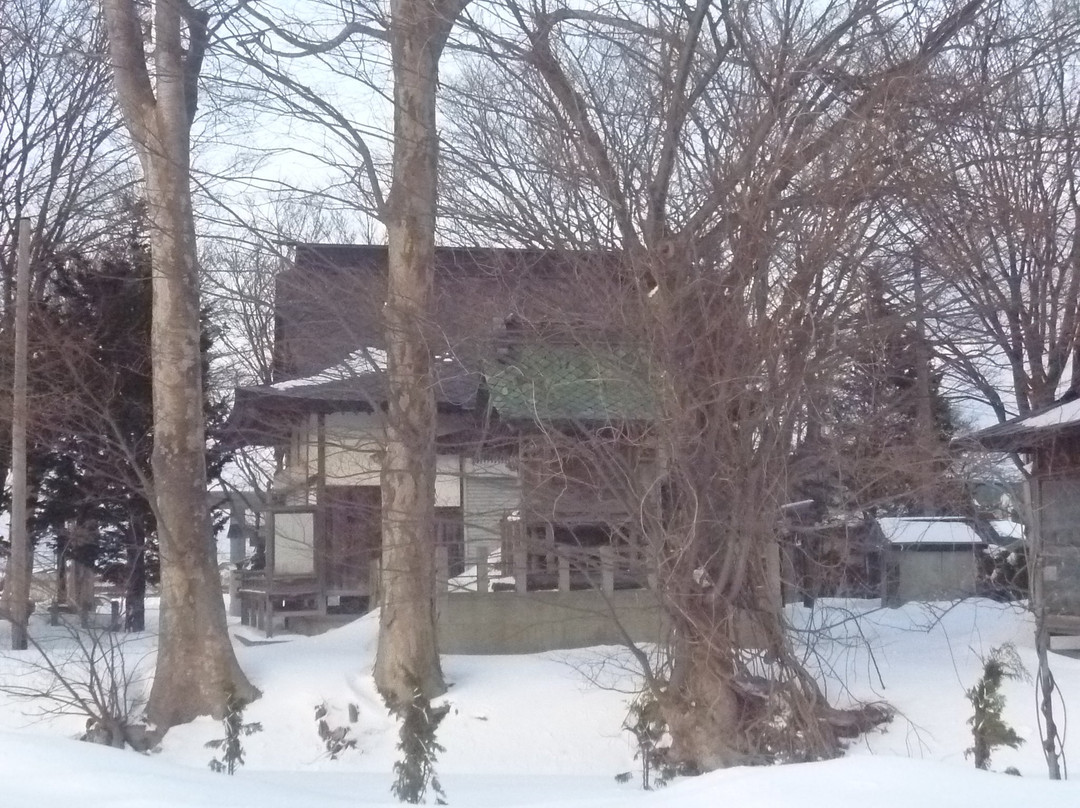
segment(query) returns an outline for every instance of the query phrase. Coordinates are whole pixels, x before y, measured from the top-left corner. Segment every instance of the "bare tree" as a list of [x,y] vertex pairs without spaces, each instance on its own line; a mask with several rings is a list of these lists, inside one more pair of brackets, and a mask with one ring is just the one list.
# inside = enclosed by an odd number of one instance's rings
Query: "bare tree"
[[0,353],[0,423],[0,478],[6,479],[11,460],[11,405],[16,221],[23,216],[31,221],[32,238],[30,248],[32,297],[40,297],[52,252],[65,247],[104,239],[131,178],[131,151],[118,133],[119,119],[111,94],[107,61],[103,58],[104,34],[94,4],[85,0],[38,0],[19,2],[0,2],[0,172]]
[[109,67],[103,56],[104,32],[93,3],[82,0],[5,0],[0,3],[0,91],[5,99],[0,111],[0,297],[7,313],[13,299],[13,221],[30,216],[35,237],[34,260],[61,246],[78,247],[103,237],[121,207],[121,192],[131,183],[131,150],[118,135],[119,120],[110,89]]
[[[1079,16],[1074,6],[1029,6],[1024,17],[1002,15],[987,26],[986,41],[1009,42],[1008,48],[984,48],[969,55],[968,70],[984,80],[977,93],[968,94],[962,124],[912,161],[928,192],[911,201],[911,236],[927,259],[937,291],[937,339],[953,373],[1003,421],[1014,414],[1025,415],[1051,404],[1066,389],[1075,390],[1080,382],[1080,196],[1078,192],[1080,90],[1077,86]],[[1050,668],[1046,605],[1038,597],[1043,561],[1033,555],[1027,559],[1033,579],[1043,748],[1051,778],[1061,778],[1060,740],[1053,706],[1055,683]],[[1030,470],[1017,459],[1016,467],[1025,477]]]
[[[1003,17],[987,28],[986,36],[1011,45],[969,55],[968,70],[984,78],[983,85],[965,95],[962,125],[951,127],[947,136],[911,155],[925,193],[912,200],[909,230],[927,264],[930,283],[935,287],[939,341],[955,372],[987,402],[1000,420],[1050,404],[1064,387],[1080,381],[1075,360],[1080,329],[1077,310],[1080,293],[1080,203],[1076,177],[1079,158],[1080,92],[1076,85],[1080,17],[1073,8],[1064,6],[1046,10],[1030,9],[1030,15],[1046,14],[1034,29],[1030,20]],[[998,392],[1011,387],[1012,402]]]
[[[230,643],[212,543],[207,502],[199,320],[199,269],[190,183],[190,132],[197,108],[199,71],[211,36],[209,12],[178,0],[159,0],[145,19],[135,0],[106,0],[104,10],[117,97],[143,170],[153,266],[152,362],[155,439],[152,462],[162,566],[161,634],[155,679],[146,711],[160,732],[205,713],[223,714],[230,694],[248,701],[258,695],[239,667]],[[144,27],[148,24],[154,50],[145,49]]]
[[248,12],[265,27],[254,39],[276,57],[282,54],[266,43],[270,35],[285,42],[289,57],[318,56],[337,50],[354,38],[389,44],[394,114],[391,192],[384,198],[364,127],[359,127],[335,105],[275,65],[265,66],[267,72],[293,95],[288,103],[293,111],[311,110],[356,152],[359,165],[356,174],[366,182],[374,210],[386,226],[389,244],[389,274],[385,312],[388,403],[382,473],[382,543],[380,637],[375,669],[376,686],[392,706],[407,705],[418,688],[428,698],[445,690],[437,651],[434,608],[434,556],[435,408],[431,342],[425,330],[431,319],[438,157],[438,137],[435,119],[439,61],[452,28],[468,0],[429,3],[394,0],[387,16],[380,7],[367,3],[347,4],[345,21],[338,34],[326,40],[303,29],[300,35],[254,9]]
[[388,407],[386,446],[382,469],[383,512],[380,635],[374,674],[381,693],[395,707],[409,704],[417,692],[428,698],[445,691],[437,649],[434,608],[435,558],[434,506],[436,414],[431,344],[423,328],[431,318],[438,166],[438,133],[435,119],[439,60],[452,27],[468,0],[445,0],[431,4],[420,0],[394,0],[391,4],[390,37],[394,78],[394,131],[393,180],[388,201],[389,279],[386,308]]
[[[485,78],[456,93],[451,107],[477,114],[456,116],[446,148],[454,180],[443,186],[446,210],[461,234],[549,246],[616,250],[623,260],[625,338],[643,349],[659,410],[650,440],[664,462],[663,507],[645,507],[649,491],[639,491],[644,534],[659,578],[659,594],[674,628],[666,666],[639,659],[673,738],[674,759],[703,769],[762,759],[813,759],[837,752],[837,732],[880,719],[873,711],[841,715],[831,709],[787,637],[778,595],[777,548],[781,509],[797,480],[792,459],[818,408],[828,406],[845,359],[835,342],[863,298],[861,268],[881,245],[882,211],[900,176],[895,156],[932,72],[950,73],[949,49],[971,43],[966,31],[980,19],[981,2],[945,4],[928,13],[914,4],[888,5],[867,1],[813,7],[784,4],[655,4],[584,11],[560,5],[507,6],[499,26],[477,18],[472,30],[490,54]],[[484,91],[504,86],[525,97],[488,102]],[[493,110],[519,110],[519,126],[488,127],[504,117]]]

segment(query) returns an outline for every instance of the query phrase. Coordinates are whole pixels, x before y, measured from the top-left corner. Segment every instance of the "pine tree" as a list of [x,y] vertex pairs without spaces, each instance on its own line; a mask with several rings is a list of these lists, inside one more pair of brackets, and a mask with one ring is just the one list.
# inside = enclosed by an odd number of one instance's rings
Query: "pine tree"
[[[126,597],[125,629],[136,632],[145,628],[144,602],[147,585],[157,582],[159,573],[155,519],[150,500],[151,454],[153,447],[152,389],[150,368],[151,268],[149,249],[139,236],[141,220],[136,210],[127,244],[91,259],[81,254],[60,255],[54,262],[47,290],[36,313],[38,400],[64,403],[39,413],[31,472],[39,495],[31,519],[35,535],[50,537],[67,557],[96,568],[104,579],[120,587]],[[215,478],[228,456],[214,445],[208,452],[208,476]],[[208,311],[203,314],[204,375],[212,336]],[[208,402],[204,405],[210,424],[223,418],[222,407]]]
[[[800,468],[800,458],[814,458],[822,468],[810,468],[803,473],[792,496],[811,498],[840,509],[873,509],[879,513],[899,514],[950,512],[959,503],[967,501],[959,483],[948,477],[948,446],[957,426],[943,388],[943,374],[919,349],[920,336],[915,325],[889,300],[881,283],[871,280],[864,307],[838,329],[837,360],[826,401],[814,413],[805,443],[795,453],[796,468]],[[920,421],[921,398],[928,395],[929,430]],[[920,376],[924,372],[928,390],[921,389]]]

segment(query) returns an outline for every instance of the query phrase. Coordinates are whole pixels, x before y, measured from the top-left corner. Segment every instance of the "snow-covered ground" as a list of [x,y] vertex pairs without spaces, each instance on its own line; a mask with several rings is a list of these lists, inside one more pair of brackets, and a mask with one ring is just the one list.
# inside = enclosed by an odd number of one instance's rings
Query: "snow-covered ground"
[[[965,691],[979,678],[980,656],[1004,642],[1013,642],[1028,670],[1035,671],[1031,619],[1017,608],[984,601],[969,602],[879,610],[864,602],[834,602],[794,613],[797,623],[817,638],[806,658],[821,674],[834,701],[885,700],[899,711],[892,724],[852,743],[846,758],[825,763],[731,770],[683,780],[651,793],[614,779],[617,773],[637,770],[632,740],[621,728],[635,679],[622,651],[613,648],[504,657],[444,657],[450,710],[437,735],[444,747],[437,768],[451,806],[706,806],[840,808],[1080,806],[1080,784],[1048,782],[1040,748],[1034,685],[1012,681],[1006,684],[1006,719],[1027,741],[1019,750],[998,750],[991,764],[996,771],[1015,766],[1023,777],[975,771],[963,751],[971,745]],[[290,637],[272,644],[236,645],[242,665],[265,695],[245,712],[245,720],[261,722],[263,730],[245,739],[246,764],[234,778],[209,772],[207,765],[214,753],[204,743],[223,735],[219,724],[207,718],[170,731],[158,754],[143,756],[70,740],[82,730],[83,718],[40,715],[47,704],[0,695],[0,805],[38,808],[160,806],[166,808],[389,805],[397,729],[375,693],[370,676],[376,625],[371,617],[316,638]],[[1080,661],[1054,654],[1054,671],[1065,702],[1058,716],[1074,714],[1080,703]],[[36,651],[0,657],[0,680],[33,684]],[[332,757],[317,730],[316,710],[324,707],[330,729],[346,728],[355,745]],[[71,640],[36,621],[32,632],[59,653]],[[152,637],[136,638],[126,656],[133,661],[152,651]],[[1066,736],[1066,758],[1080,767],[1080,741]],[[0,644],[9,645],[5,627],[0,623]]]

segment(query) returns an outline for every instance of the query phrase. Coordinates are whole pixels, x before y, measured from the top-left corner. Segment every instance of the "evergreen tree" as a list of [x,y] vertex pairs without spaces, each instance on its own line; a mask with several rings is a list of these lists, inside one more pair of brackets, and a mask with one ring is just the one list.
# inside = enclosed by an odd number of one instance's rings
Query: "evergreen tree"
[[974,757],[975,766],[980,769],[988,769],[991,755],[996,748],[1005,746],[1016,749],[1025,741],[1005,722],[1003,714],[1005,699],[1000,688],[1006,679],[1019,680],[1026,679],[1028,675],[1014,647],[1009,643],[992,649],[989,656],[983,660],[983,674],[977,684],[967,691],[966,695],[973,708],[973,716],[967,721],[971,725],[974,745],[965,752]]
[[[792,497],[812,499],[843,510],[872,509],[878,513],[901,514],[951,512],[966,501],[960,482],[949,477],[949,444],[956,427],[943,387],[943,373],[933,365],[932,352],[919,344],[922,337],[912,319],[896,309],[880,283],[871,282],[863,309],[838,330],[836,371],[825,395],[826,401],[813,416],[807,439],[796,451],[795,465],[802,473]],[[929,430],[921,421],[921,408],[929,409]]]
[[52,537],[61,553],[79,562],[96,566],[105,578],[121,586],[126,596],[125,626],[133,630],[142,630],[145,583],[156,575],[156,565],[147,558],[147,543],[156,528],[146,489],[153,429],[149,417],[150,387],[148,347],[149,327],[149,261],[146,248],[133,237],[125,248],[93,260],[77,254],[57,258],[38,317],[38,368],[44,363],[47,373],[38,375],[45,394],[62,398],[68,405],[39,419],[33,464],[39,492],[32,519],[36,534]]
[[[151,264],[147,245],[134,232],[125,246],[91,259],[77,253],[56,259],[47,290],[36,314],[36,357],[39,399],[64,403],[47,408],[38,419],[32,474],[38,493],[32,515],[34,534],[51,538],[66,557],[95,567],[104,579],[120,587],[125,595],[125,629],[136,632],[145,629],[144,603],[147,584],[156,583],[159,573],[155,519],[151,501],[151,454],[153,446],[152,391],[150,370]],[[208,474],[218,477],[227,455],[216,447],[208,451]],[[204,373],[212,336],[208,313],[203,316]],[[206,403],[208,422],[222,420],[222,406]]]

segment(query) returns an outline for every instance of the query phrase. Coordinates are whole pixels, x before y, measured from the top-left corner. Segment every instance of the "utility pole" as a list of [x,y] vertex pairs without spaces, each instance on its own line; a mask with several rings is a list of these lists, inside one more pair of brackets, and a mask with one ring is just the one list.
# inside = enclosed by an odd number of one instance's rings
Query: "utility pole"
[[919,488],[921,504],[925,514],[931,513],[935,504],[932,488],[925,483],[935,475],[934,467],[940,456],[940,447],[934,424],[931,389],[931,354],[926,332],[926,307],[923,283],[923,254],[917,247],[913,257],[913,278],[916,374],[916,418],[917,444],[922,451],[921,463],[925,463]]
[[27,528],[27,360],[28,346],[27,331],[29,300],[29,276],[31,225],[29,218],[20,218],[18,224],[18,241],[15,313],[15,339],[12,426],[12,500],[10,529],[11,547],[5,589],[6,603],[11,625],[11,650],[26,650],[28,646],[28,631],[32,555]]

